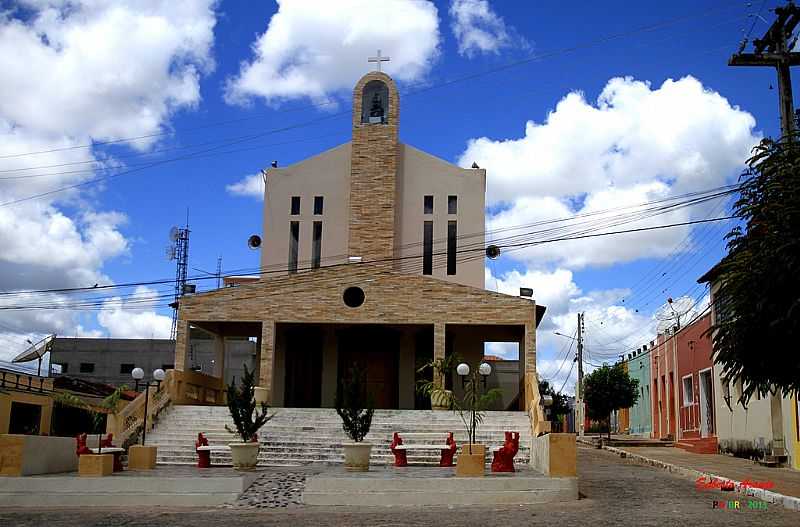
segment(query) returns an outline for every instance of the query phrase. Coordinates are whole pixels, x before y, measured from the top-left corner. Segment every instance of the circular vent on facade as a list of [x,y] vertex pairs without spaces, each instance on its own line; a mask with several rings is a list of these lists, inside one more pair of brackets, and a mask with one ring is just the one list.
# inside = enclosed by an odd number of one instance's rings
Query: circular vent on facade
[[349,287],[344,291],[343,296],[343,300],[345,304],[349,307],[354,308],[360,307],[363,303],[365,299],[365,295],[363,290],[359,287]]

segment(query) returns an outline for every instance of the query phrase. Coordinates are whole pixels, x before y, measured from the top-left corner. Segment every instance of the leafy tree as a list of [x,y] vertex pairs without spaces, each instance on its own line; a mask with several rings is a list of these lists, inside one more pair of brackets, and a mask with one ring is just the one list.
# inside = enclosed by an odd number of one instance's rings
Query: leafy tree
[[552,422],[556,422],[560,416],[569,414],[571,410],[568,403],[568,397],[564,394],[555,391],[548,381],[544,380],[539,380],[539,391],[541,395],[551,395],[553,402],[549,409]]
[[639,383],[638,379],[631,379],[620,363],[612,366],[604,365],[584,377],[584,399],[586,403],[589,418],[596,420],[607,420],[608,425],[608,436],[610,440],[610,421],[612,412],[621,408],[630,408],[635,404],[639,397],[638,389]]
[[230,433],[238,434],[243,442],[257,441],[257,431],[276,415],[268,415],[268,407],[264,402],[260,402],[260,410],[257,410],[254,395],[255,384],[254,373],[244,365],[241,387],[237,387],[235,380],[227,387],[227,404],[235,426],[235,430],[225,425],[226,430]]
[[335,405],[336,411],[343,423],[343,429],[352,440],[357,443],[362,441],[369,432],[374,411],[373,397],[366,391],[366,371],[354,363],[349,372],[349,376],[343,379],[336,394]]
[[744,405],[755,392],[765,397],[766,392],[787,394],[800,389],[800,355],[793,350],[800,335],[800,154],[800,134],[781,141],[764,140],[756,147],[741,178],[739,197],[734,206],[734,215],[742,221],[727,235],[729,254],[707,276],[721,286],[715,293],[716,320],[712,330],[716,364],[720,364],[724,381],[741,381],[743,388],[741,401]]

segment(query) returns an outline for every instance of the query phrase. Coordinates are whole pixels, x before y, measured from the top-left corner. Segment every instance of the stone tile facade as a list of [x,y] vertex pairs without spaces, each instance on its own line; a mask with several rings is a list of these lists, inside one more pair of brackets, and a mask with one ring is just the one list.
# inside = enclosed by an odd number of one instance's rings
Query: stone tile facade
[[[353,89],[353,125],[349,214],[349,255],[374,260],[393,257],[396,213],[397,175],[399,148],[398,138],[399,120],[399,98],[395,84],[389,76],[381,72],[373,72],[364,76]],[[382,124],[361,123],[362,107],[362,93],[366,84],[371,81],[381,81],[388,87],[389,99],[387,122]]]
[[[225,328],[254,328],[260,336],[259,365],[259,385],[270,393],[273,383],[275,323],[399,324],[431,324],[434,328],[434,357],[445,356],[445,328],[449,325],[502,326],[518,326],[524,335],[520,347],[520,358],[524,361],[525,375],[535,375],[535,356],[537,309],[534,301],[470,287],[420,275],[407,275],[380,268],[373,264],[363,263],[276,278],[252,284],[184,297],[180,305],[175,369],[183,370],[188,352],[186,333],[189,323],[207,330],[227,334]],[[359,287],[364,291],[365,301],[360,307],[352,308],[343,303],[343,293],[349,287]]]

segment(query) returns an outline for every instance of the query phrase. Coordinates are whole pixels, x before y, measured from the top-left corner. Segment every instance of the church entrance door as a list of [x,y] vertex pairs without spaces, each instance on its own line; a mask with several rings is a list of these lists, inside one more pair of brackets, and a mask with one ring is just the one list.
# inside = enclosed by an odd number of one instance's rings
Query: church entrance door
[[284,403],[285,407],[310,408],[319,408],[321,404],[322,362],[322,349],[323,341],[321,331],[316,327],[289,329],[286,334],[286,369]]
[[366,370],[367,384],[367,390],[372,396],[376,409],[398,409],[398,392],[399,340],[397,332],[391,329],[377,326],[357,326],[340,330],[337,334],[338,346],[338,380],[345,379],[349,374],[350,368],[355,364]]

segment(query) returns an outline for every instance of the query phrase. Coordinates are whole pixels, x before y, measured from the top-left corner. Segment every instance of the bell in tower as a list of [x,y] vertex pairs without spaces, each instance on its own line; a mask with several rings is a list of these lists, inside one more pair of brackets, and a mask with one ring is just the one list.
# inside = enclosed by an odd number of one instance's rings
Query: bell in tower
[[361,122],[364,124],[387,124],[389,97],[389,91],[387,85],[383,82],[379,80],[370,80],[364,87],[362,97],[362,117]]
[[384,124],[384,110],[380,95],[376,92],[374,94],[372,99],[369,117],[369,123],[372,124],[379,123]]

